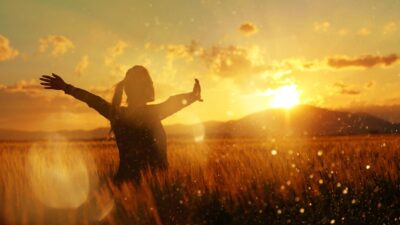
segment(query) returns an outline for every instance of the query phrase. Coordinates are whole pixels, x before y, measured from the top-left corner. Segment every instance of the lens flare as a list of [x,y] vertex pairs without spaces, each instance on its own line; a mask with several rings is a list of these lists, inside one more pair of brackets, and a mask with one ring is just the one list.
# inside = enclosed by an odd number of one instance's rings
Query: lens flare
[[72,208],[76,208],[82,205],[87,199],[90,188],[89,174],[85,155],[82,154],[80,150],[74,149],[66,149],[66,143],[56,142],[48,142],[45,146],[33,145],[28,154],[27,163],[27,173],[29,176],[33,192],[38,200],[48,207],[61,209]]

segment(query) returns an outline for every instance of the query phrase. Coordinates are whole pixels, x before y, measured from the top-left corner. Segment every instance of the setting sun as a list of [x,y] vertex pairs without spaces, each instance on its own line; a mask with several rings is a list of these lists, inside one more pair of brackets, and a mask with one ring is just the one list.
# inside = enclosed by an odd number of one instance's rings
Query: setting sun
[[286,85],[273,90],[272,89],[270,93],[271,95],[270,106],[274,108],[290,108],[294,106],[299,104],[300,100],[299,98],[300,94],[297,89],[297,85]]

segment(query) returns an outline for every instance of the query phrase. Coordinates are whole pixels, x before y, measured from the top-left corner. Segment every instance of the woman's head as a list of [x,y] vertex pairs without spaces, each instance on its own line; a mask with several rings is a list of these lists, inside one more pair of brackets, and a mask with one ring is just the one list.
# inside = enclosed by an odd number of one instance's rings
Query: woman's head
[[125,77],[124,82],[124,89],[128,99],[127,98],[128,103],[145,103],[149,102],[154,101],[154,89],[152,80],[146,68],[142,66],[136,65],[128,70]]
[[123,92],[124,90],[126,94],[128,106],[131,105],[140,105],[145,104],[148,102],[154,101],[154,90],[153,83],[149,74],[146,68],[142,66],[136,65],[128,70],[126,74],[125,78],[116,85],[114,94],[112,102],[113,110],[115,110],[120,106],[122,98]]

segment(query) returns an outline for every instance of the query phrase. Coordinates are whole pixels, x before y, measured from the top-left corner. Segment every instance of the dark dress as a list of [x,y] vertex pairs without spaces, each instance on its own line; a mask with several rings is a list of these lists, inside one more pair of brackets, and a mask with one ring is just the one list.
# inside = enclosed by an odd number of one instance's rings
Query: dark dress
[[[161,120],[176,112],[195,101],[195,95],[191,92],[170,97],[166,101],[159,104],[147,105],[142,106],[130,111],[128,107],[121,107],[119,111],[113,120],[112,126],[119,151],[120,163],[118,171],[114,178],[114,183],[119,184],[125,181],[130,181],[138,184],[140,180],[140,173],[145,170],[166,170],[168,167],[167,153],[166,136]],[[100,97],[82,89],[77,88],[70,86],[64,92],[86,103],[110,121],[110,116],[111,104]]]

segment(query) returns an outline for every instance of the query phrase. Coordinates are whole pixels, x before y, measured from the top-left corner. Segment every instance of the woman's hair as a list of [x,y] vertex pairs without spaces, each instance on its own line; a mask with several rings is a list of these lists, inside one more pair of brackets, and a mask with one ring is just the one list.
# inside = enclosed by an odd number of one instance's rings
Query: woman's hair
[[110,114],[110,121],[112,126],[118,118],[118,113],[121,103],[124,90],[126,92],[128,104],[144,104],[150,102],[154,100],[154,89],[152,80],[146,68],[140,65],[136,65],[127,71],[124,79],[116,84],[114,94],[112,100],[112,104]]

